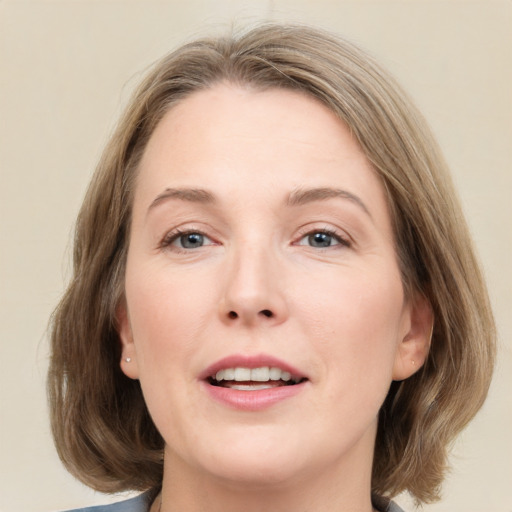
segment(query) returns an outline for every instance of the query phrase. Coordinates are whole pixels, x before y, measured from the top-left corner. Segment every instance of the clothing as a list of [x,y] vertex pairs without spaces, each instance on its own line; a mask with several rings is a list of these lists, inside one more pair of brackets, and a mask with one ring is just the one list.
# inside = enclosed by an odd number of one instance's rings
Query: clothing
[[108,505],[94,506],[70,510],[65,512],[148,512],[150,505],[148,494],[142,494],[137,497]]
[[375,509],[381,512],[404,512],[398,505],[389,499],[378,496],[372,495],[372,504]]
[[385,508],[385,512],[404,512],[397,504],[391,501],[390,501],[386,510]]
[[[143,494],[135,498],[112,504],[103,506],[95,506],[66,511],[69,512],[149,512],[150,503],[147,494]],[[400,507],[393,502],[388,500],[374,497],[373,502],[374,506],[381,512],[404,512]]]

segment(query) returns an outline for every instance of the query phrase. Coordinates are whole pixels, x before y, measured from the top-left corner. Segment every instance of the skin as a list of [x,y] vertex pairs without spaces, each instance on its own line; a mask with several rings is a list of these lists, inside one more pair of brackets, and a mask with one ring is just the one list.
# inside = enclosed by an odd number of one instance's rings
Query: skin
[[[127,376],[140,380],[148,408],[166,443],[161,511],[354,511],[372,511],[370,499],[371,471],[378,412],[392,380],[402,380],[413,374],[423,363],[428,349],[428,336],[432,320],[429,306],[419,297],[404,298],[388,207],[382,184],[346,126],[318,101],[295,92],[282,90],[257,91],[223,83],[208,90],[194,93],[167,113],[151,137],[142,160],[136,185],[125,281],[125,302],[117,311],[123,348],[121,367]],[[296,367],[307,379],[298,394],[257,411],[238,410],[212,399],[199,376],[211,363],[233,354],[270,354]],[[183,231],[201,234],[195,247],[183,248]],[[171,193],[169,189],[206,190],[210,201],[204,193]],[[339,191],[334,193],[302,193],[321,188]]]

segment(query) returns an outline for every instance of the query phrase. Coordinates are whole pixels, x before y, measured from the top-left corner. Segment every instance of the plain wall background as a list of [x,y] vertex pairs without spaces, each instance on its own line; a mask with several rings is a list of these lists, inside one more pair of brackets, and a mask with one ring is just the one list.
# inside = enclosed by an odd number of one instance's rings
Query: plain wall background
[[[172,48],[194,36],[228,29],[233,21],[239,26],[259,20],[299,20],[340,32],[369,50],[393,72],[418,103],[435,131],[451,166],[488,281],[500,335],[499,361],[490,396],[482,412],[456,443],[452,457],[453,471],[446,481],[442,503],[424,507],[425,512],[511,512],[510,488],[512,484],[512,267],[511,263],[512,243],[512,1],[483,0],[374,0],[342,1],[270,0],[104,1],[0,1],[0,348],[0,512],[48,512],[110,500],[89,490],[71,478],[60,465],[50,437],[45,396],[45,378],[48,354],[45,326],[69,276],[72,228],[87,183],[114,122],[143,69]],[[406,496],[398,501],[414,511]]]

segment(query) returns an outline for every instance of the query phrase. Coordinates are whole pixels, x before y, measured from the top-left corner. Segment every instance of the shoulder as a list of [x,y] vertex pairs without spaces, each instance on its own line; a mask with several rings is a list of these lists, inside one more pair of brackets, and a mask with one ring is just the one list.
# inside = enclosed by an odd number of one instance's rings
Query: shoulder
[[149,512],[149,500],[147,494],[142,494],[142,495],[126,500],[108,505],[93,506],[66,511],[67,512]]
[[398,506],[398,505],[391,501],[389,504],[387,510],[386,508],[386,512],[404,512],[403,509]]
[[380,512],[404,512],[402,508],[401,508],[395,503],[387,498],[380,497],[373,495],[372,500],[373,506]]
[[[120,502],[108,505],[88,507],[66,511],[67,512],[149,512],[149,500],[147,494],[143,494],[134,498]],[[374,497],[374,505],[382,512],[404,512],[398,505],[391,501],[384,499]]]

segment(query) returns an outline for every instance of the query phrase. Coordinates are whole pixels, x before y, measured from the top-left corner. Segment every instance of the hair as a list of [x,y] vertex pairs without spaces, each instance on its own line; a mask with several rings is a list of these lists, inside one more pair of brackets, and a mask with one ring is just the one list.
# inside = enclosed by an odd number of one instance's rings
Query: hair
[[52,427],[58,453],[68,470],[88,485],[103,492],[156,489],[162,483],[164,442],[147,410],[138,381],[129,380],[120,370],[121,349],[116,323],[116,311],[122,299],[134,184],[139,161],[156,126],[168,110],[191,94],[224,81],[257,90],[281,88],[300,92],[323,103],[349,128],[385,187],[394,228],[397,255],[406,295],[421,294],[429,300],[435,319],[431,346],[426,363],[415,375],[402,382],[393,382],[380,412],[373,464],[372,493],[390,497],[407,490],[420,502],[436,501],[447,465],[447,451],[453,439],[479,410],[487,393],[495,357],[495,329],[487,292],[463,215],[444,160],[425,121],[396,82],[369,56],[349,42],[319,30],[302,26],[264,25],[237,36],[206,38],[185,45],[158,61],[135,92],[101,158],[78,217],[74,243],[74,264],[71,282],[53,316],[51,326],[51,359],[48,382]]

